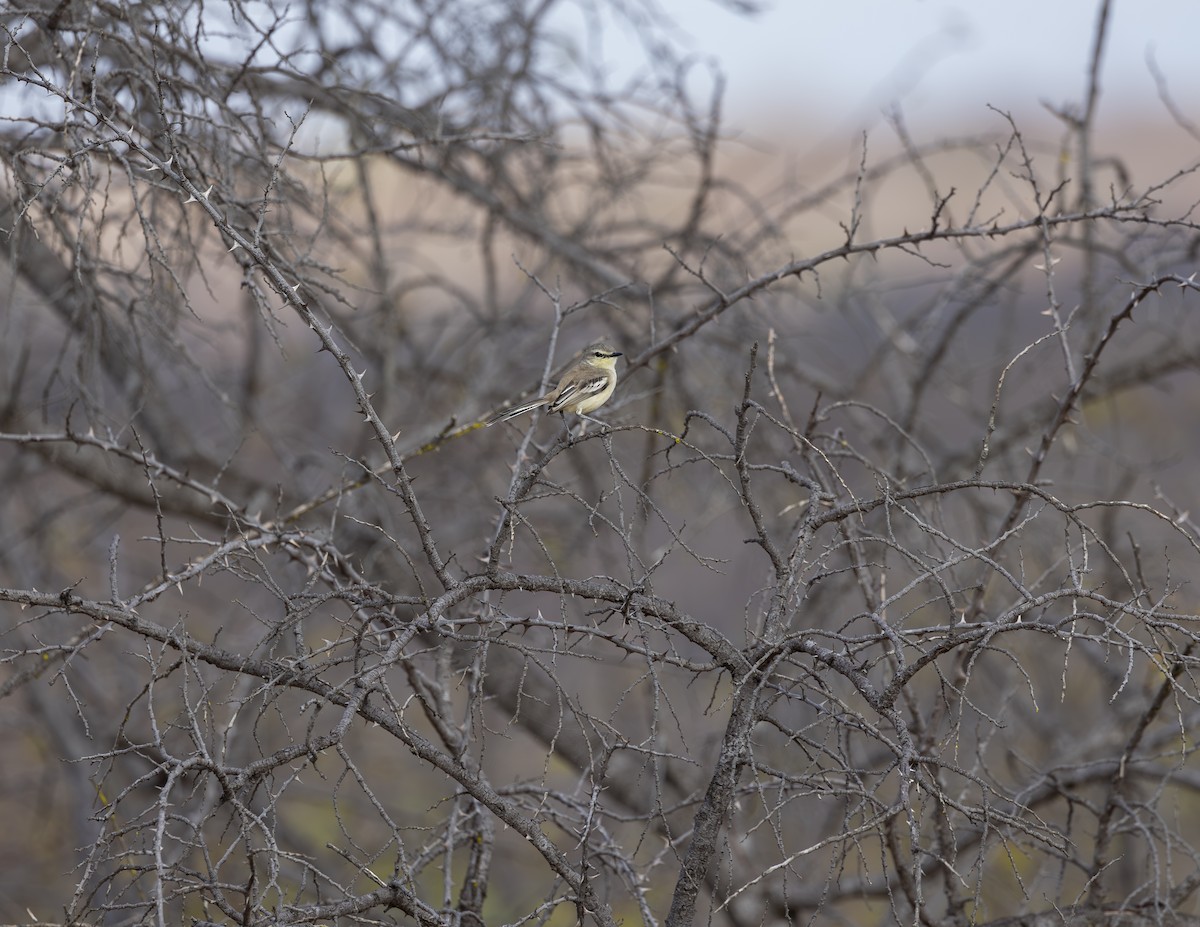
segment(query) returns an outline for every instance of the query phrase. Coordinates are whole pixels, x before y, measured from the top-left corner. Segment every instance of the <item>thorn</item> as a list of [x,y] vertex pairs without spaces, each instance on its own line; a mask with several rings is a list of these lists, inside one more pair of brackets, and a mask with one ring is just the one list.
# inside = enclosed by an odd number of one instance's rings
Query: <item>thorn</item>
[[1051,307],[1042,311],[1040,314],[1044,316],[1052,316],[1054,311],[1052,307]]
[[203,200],[207,201],[209,196],[215,185],[210,184],[209,188],[203,192],[190,194],[188,198],[184,202],[185,205],[189,203],[196,202]]
[[241,246],[240,242],[235,240],[232,246],[228,249],[227,253],[231,253]]
[[181,596],[183,595],[183,591],[181,581],[177,581],[175,585],[178,591]]
[[291,288],[293,292],[294,292],[298,291],[301,285],[302,284],[298,282],[293,286]]
[[[1049,262],[1049,267],[1052,268],[1061,262],[1062,258],[1051,258]],[[1048,267],[1044,264],[1034,264],[1035,269],[1045,271]]]

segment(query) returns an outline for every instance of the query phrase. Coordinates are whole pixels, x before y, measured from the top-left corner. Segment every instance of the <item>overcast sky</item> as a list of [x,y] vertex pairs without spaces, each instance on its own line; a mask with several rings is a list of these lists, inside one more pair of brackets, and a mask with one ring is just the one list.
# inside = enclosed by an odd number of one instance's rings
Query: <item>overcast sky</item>
[[[727,117],[742,123],[781,107],[833,113],[834,121],[855,124],[870,122],[893,101],[900,98],[908,118],[923,122],[947,115],[986,118],[986,104],[1025,113],[1045,100],[1056,105],[1082,101],[1099,3],[1082,0],[770,0],[770,11],[748,19],[729,14],[708,0],[659,0],[662,9],[682,27],[695,54],[717,58],[729,79]],[[1146,56],[1152,55],[1187,117],[1200,124],[1200,0],[1116,0],[1111,12],[1102,77],[1102,106],[1112,112],[1130,107],[1166,118]]]

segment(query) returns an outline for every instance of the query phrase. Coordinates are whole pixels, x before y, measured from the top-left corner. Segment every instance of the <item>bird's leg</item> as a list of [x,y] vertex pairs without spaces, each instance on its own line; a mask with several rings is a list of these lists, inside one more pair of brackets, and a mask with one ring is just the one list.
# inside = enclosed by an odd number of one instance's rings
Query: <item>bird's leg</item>
[[560,411],[559,413],[569,446],[574,443],[574,436],[572,432],[572,424],[567,419],[565,412]]

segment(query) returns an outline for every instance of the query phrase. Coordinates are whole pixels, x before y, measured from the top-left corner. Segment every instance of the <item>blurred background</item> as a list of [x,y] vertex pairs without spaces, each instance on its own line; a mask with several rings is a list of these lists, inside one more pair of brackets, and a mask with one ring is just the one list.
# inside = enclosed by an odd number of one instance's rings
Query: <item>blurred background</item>
[[[946,2],[827,4],[768,2],[690,4],[679,0],[662,0],[656,5],[682,46],[700,62],[713,61],[727,82],[727,109],[744,128],[765,132],[790,126],[795,118],[808,116],[838,135],[839,146],[856,131],[879,124],[881,112],[899,102],[921,130],[935,125],[943,132],[972,130],[990,122],[985,105],[1030,115],[1042,105],[1078,104],[1091,64],[1098,10],[1087,3],[1048,4],[1019,0],[1005,5]],[[1104,107],[1109,113],[1164,117],[1158,90],[1165,81],[1182,112],[1194,114],[1200,92],[1200,67],[1190,49],[1190,37],[1200,25],[1200,13],[1192,3],[1169,0],[1151,5],[1113,4],[1109,10],[1101,75]],[[637,68],[636,32],[626,29],[609,38],[603,49],[617,73]]]

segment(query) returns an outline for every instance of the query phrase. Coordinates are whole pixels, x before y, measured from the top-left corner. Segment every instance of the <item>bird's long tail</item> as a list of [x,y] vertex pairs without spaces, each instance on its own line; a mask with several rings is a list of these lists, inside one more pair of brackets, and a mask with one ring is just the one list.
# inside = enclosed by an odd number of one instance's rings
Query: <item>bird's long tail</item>
[[539,398],[500,411],[495,414],[486,420],[485,424],[488,426],[505,421],[544,405],[546,404],[544,398]]

